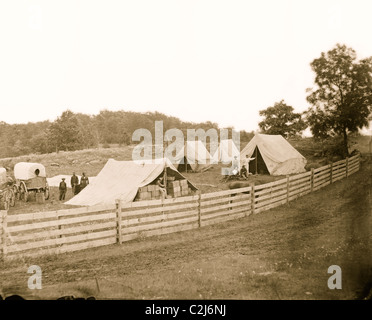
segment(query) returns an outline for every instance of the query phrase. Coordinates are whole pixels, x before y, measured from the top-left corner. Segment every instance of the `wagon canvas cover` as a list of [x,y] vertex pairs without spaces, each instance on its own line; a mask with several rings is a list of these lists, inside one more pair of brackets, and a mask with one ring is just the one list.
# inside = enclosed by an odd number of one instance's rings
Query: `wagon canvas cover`
[[[89,206],[105,204],[114,204],[116,199],[120,199],[124,205],[133,201],[137,193],[139,188],[147,185],[154,181],[166,168],[170,168],[173,172],[175,176],[182,179],[186,179],[183,175],[182,176],[167,158],[147,161],[118,161],[113,159],[109,159],[103,168],[95,178],[93,182],[86,187],[78,194],[64,204],[70,205]],[[189,186],[194,190],[196,190],[195,186],[188,182]]]
[[14,167],[14,176],[16,179],[23,180],[28,180],[37,177],[36,172],[36,170],[40,170],[38,176],[41,177],[46,177],[46,172],[45,168],[42,164],[38,163],[22,162],[18,162]]
[[1,167],[0,168],[0,185],[2,185],[6,183],[7,181],[7,173],[5,168]]

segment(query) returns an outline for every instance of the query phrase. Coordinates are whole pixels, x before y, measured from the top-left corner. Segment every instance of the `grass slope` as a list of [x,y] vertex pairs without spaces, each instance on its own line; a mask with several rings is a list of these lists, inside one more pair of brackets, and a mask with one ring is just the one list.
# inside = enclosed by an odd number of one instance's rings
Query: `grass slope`
[[[0,286],[5,294],[20,293],[32,299],[53,299],[63,295],[72,294],[85,297],[93,294],[99,299],[313,299],[360,299],[366,296],[372,287],[372,217],[371,212],[372,166],[370,162],[364,162],[360,171],[349,177],[280,207],[241,219],[194,230],[127,242],[121,245],[108,246],[60,255],[0,263]],[[34,264],[39,265],[43,273],[43,290],[27,290],[27,267]],[[326,272],[331,265],[339,265],[342,270],[342,290],[330,290],[326,284],[331,275]]]

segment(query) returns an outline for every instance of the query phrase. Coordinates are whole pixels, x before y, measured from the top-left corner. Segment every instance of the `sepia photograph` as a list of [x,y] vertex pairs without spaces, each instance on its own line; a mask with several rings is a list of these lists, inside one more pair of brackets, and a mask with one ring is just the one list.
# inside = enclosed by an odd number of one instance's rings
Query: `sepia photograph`
[[238,310],[253,301],[372,300],[372,2],[367,0],[266,0],[262,1],[240,0],[17,0],[0,3],[0,300],[105,300],[125,302],[138,319],[181,319],[206,318],[237,319]]

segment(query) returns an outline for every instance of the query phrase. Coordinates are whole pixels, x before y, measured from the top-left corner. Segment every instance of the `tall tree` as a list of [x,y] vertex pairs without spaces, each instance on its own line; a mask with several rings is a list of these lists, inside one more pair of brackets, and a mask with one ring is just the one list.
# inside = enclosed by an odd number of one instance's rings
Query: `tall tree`
[[351,48],[349,48],[344,45],[337,44],[334,48],[326,53],[322,52],[320,57],[311,62],[311,66],[316,75],[315,80],[316,88],[307,90],[311,93],[307,96],[307,100],[312,106],[307,110],[306,115],[307,122],[314,136],[318,138],[325,138],[331,136],[338,136],[342,137],[343,145],[343,152],[344,156],[348,156],[348,134],[356,132],[368,124],[368,117],[372,110],[372,57],[357,61],[356,52]]
[[294,135],[305,129],[306,126],[302,118],[300,113],[295,113],[293,107],[288,105],[282,100],[276,103],[272,106],[264,110],[260,110],[259,113],[260,116],[265,117],[263,121],[259,122],[259,126],[262,132],[268,134],[278,134],[287,137]]
[[64,150],[65,151],[69,151],[78,150],[84,148],[83,141],[81,134],[81,129],[77,118],[75,114],[69,110],[63,112],[61,116],[56,119],[50,126],[48,130],[50,135],[48,136],[50,145],[54,147],[56,151]]

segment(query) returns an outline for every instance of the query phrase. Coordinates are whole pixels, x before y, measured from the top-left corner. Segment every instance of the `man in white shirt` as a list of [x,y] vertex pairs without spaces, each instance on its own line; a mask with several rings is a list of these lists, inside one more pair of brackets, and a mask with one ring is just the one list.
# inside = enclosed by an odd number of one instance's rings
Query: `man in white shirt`
[[232,170],[233,168],[232,172],[234,176],[235,175],[239,174],[240,170],[239,163],[239,159],[238,161],[237,156],[234,156],[234,160],[232,162]]
[[249,162],[255,159],[256,158],[250,158],[247,154],[246,157],[244,160],[244,164],[247,170],[248,175],[250,174],[249,169]]

